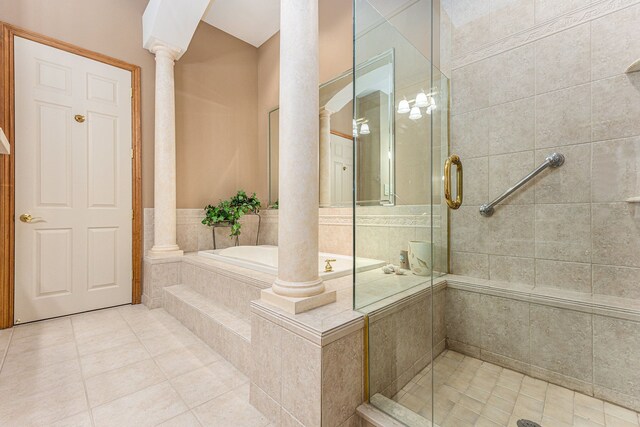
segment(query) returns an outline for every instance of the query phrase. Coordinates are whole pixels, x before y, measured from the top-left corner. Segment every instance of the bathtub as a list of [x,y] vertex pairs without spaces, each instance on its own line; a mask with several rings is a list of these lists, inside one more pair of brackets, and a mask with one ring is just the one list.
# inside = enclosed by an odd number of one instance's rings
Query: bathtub
[[[278,265],[278,247],[270,245],[260,245],[258,246],[238,246],[222,249],[199,251],[198,255],[237,266],[274,275],[277,275]],[[326,280],[344,276],[351,274],[353,266],[353,261],[351,256],[340,255],[320,252],[318,259],[318,269],[320,277]],[[365,271],[384,266],[386,263],[383,261],[358,257],[356,261],[356,265],[357,271]],[[335,259],[336,261],[331,263],[333,270],[332,272],[325,272],[325,259]]]

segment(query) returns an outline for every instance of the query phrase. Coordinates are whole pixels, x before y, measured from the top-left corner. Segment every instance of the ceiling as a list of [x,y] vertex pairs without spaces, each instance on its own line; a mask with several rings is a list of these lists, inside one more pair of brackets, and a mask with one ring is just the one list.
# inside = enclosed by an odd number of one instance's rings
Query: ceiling
[[261,45],[279,30],[280,8],[280,0],[213,0],[208,12],[203,16],[203,21],[256,47]]

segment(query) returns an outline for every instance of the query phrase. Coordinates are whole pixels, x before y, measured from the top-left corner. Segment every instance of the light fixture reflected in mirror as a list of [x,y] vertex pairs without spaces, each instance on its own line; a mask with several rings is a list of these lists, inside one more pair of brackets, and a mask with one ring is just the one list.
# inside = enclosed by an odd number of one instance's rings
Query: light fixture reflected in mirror
[[415,106],[410,111],[409,119],[413,120],[417,120],[423,117],[420,110],[419,107]]
[[360,134],[362,135],[366,135],[370,134],[370,130],[368,124],[366,122],[362,124],[360,128]]
[[414,106],[416,106],[420,108],[424,108],[429,106],[429,101],[427,95],[423,92],[425,91],[422,91],[416,95],[415,103]]
[[406,99],[404,99],[399,102],[399,103],[397,111],[400,114],[404,114],[409,113],[411,109],[409,103]]

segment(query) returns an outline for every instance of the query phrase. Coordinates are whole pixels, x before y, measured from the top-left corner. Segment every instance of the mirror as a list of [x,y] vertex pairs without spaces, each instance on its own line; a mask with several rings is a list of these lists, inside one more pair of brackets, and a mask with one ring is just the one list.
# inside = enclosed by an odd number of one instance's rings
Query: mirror
[[[352,69],[323,84],[319,88],[319,112],[320,134],[319,142],[320,162],[320,207],[340,207],[351,206],[353,194],[354,152],[354,137],[358,138],[356,157],[358,175],[356,192],[358,205],[395,205],[394,188],[394,131],[393,127],[394,109],[394,55],[392,49],[357,67],[357,77],[355,95],[357,117],[354,121],[354,94]],[[274,204],[278,199],[279,108],[269,111],[269,204]]]

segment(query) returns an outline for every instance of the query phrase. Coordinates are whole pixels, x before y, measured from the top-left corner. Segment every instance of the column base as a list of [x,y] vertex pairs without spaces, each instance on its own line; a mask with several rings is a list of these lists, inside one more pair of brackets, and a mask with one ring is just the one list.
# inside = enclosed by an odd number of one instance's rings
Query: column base
[[306,297],[292,297],[276,294],[273,289],[263,289],[261,292],[261,300],[277,307],[291,314],[297,314],[314,309],[315,308],[336,302],[336,290],[322,292],[322,293]]
[[151,258],[163,258],[176,257],[183,256],[184,252],[176,245],[172,245],[158,246],[155,245],[148,251],[147,256]]

